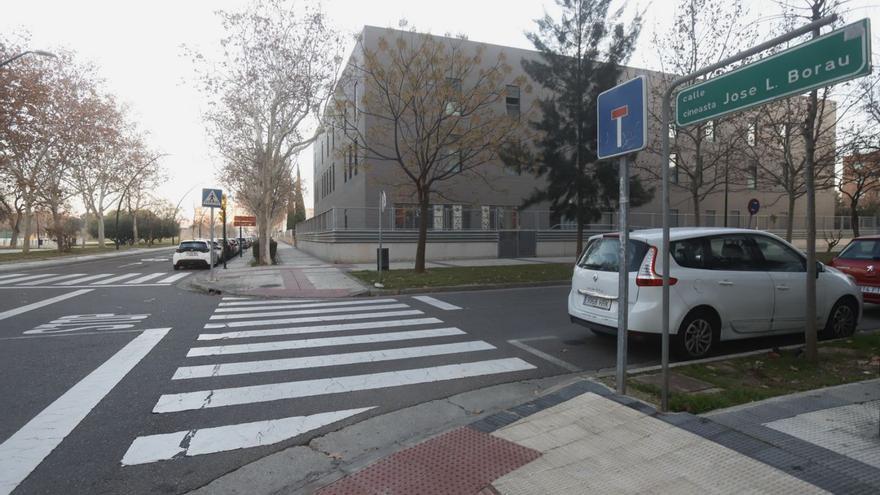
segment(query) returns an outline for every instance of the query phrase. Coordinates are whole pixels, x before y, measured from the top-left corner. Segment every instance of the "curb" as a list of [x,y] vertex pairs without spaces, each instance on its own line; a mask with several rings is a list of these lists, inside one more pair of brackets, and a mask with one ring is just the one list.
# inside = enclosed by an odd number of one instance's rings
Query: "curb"
[[[440,292],[473,291],[521,288],[546,287],[562,287],[570,285],[570,280],[563,280],[559,281],[552,281],[521,283],[507,283],[476,285],[445,286],[393,289],[387,289],[369,288],[363,296],[376,296],[399,295],[416,294]],[[360,279],[356,279],[360,282],[363,283]]]
[[28,269],[48,267],[65,265],[133,255],[162,252],[164,250],[176,249],[172,246],[167,247],[149,248],[140,248],[117,252],[106,253],[90,255],[55,258],[47,258],[36,260],[17,260],[0,262],[0,272]]

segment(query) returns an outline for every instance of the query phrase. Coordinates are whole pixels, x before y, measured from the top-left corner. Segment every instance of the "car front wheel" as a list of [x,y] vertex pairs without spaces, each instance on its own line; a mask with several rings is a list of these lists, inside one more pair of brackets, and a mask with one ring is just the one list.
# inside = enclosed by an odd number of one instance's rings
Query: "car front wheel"
[[854,334],[856,328],[858,311],[856,306],[853,302],[845,300],[841,300],[836,303],[832,309],[828,319],[822,337],[830,339],[848,337]]
[[675,351],[678,356],[685,359],[695,359],[706,357],[714,347],[717,332],[715,320],[708,312],[698,311],[688,315],[682,323],[677,334],[674,339]]
[[176,271],[180,269],[180,266],[177,264],[173,264],[173,271],[174,269]]

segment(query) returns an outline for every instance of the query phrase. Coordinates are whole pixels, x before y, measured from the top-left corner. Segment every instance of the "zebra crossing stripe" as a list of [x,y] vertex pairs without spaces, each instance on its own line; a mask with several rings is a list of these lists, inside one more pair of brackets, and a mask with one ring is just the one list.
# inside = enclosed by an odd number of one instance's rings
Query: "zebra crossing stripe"
[[63,280],[69,278],[82,276],[86,274],[78,273],[80,274],[72,274],[64,275],[36,280],[34,280],[19,284],[19,285],[24,286],[41,285],[39,284],[54,282],[59,280]]
[[519,358],[500,359],[387,372],[258,385],[162,395],[153,409],[153,413],[167,413],[297,398],[436,382],[441,381],[536,369],[534,366]]
[[12,274],[10,274],[0,275],[0,282],[1,284],[3,279],[11,278],[15,277],[22,276],[25,274],[17,273],[18,274],[14,273]]
[[461,335],[466,332],[454,327],[446,328],[383,333],[347,336],[267,342],[218,346],[195,347],[188,350],[187,357],[191,357],[234,354],[310,348],[395,341]]
[[256,320],[236,322],[218,323],[209,323],[204,326],[205,329],[232,328],[239,327],[293,324],[345,320],[364,319],[418,315],[425,314],[419,310],[402,310],[400,311],[393,311],[369,313],[360,313],[322,316],[263,320]]
[[[282,299],[260,300],[248,300],[234,300],[231,302],[221,302],[217,305],[220,307],[228,307],[241,306],[260,305],[285,304],[304,303],[317,302],[321,300],[317,299]],[[224,298],[223,301],[226,301],[232,298]],[[244,298],[234,298],[237,299],[246,299]]]
[[323,308],[317,308],[301,310],[279,311],[258,313],[216,314],[210,316],[209,320],[220,320],[250,318],[257,318],[277,316],[293,316],[313,314],[320,314],[350,312],[357,310],[373,310],[396,309],[406,308],[409,306],[400,302],[395,304],[383,304],[366,307],[353,308],[349,307]]
[[196,340],[220,340],[302,334],[356,330],[435,324],[443,323],[438,318],[419,318],[417,319],[410,319],[386,321],[363,322],[343,324],[317,325],[311,326],[283,328],[215,333],[200,334]]
[[418,300],[422,302],[438,308],[444,310],[458,310],[462,309],[461,307],[451,304],[429,296],[413,296],[413,299]]
[[310,356],[294,358],[214,364],[182,367],[178,368],[172,378],[175,380],[281,371],[386,361],[482,351],[496,349],[493,345],[483,341],[459,342],[458,343],[421,346],[338,354]]
[[127,274],[109,278],[110,279],[105,279],[100,281],[94,282],[90,285],[101,285],[108,284],[116,282],[123,280],[127,278],[135,277],[141,275],[141,273],[130,273],[132,274]]
[[226,313],[248,311],[273,310],[309,308],[325,307],[348,306],[364,306],[383,303],[393,303],[398,302],[394,299],[369,299],[364,300],[337,302],[328,302],[300,304],[260,306],[236,307],[221,307],[216,309],[214,313]]
[[175,274],[168,277],[164,279],[158,281],[155,283],[164,284],[169,284],[173,282],[188,276],[191,274],[189,273],[178,273],[180,274]]
[[164,271],[158,273],[154,273],[143,276],[126,282],[126,284],[139,284],[165,275]]
[[30,275],[14,278],[8,279],[1,282],[5,284],[14,283],[29,280],[43,279],[49,277],[55,276],[58,274],[42,274],[38,275]]
[[105,273],[103,274],[99,274],[62,282],[55,284],[61,286],[74,285],[95,280],[102,278],[114,276],[112,273]]
[[285,440],[373,409],[374,407],[359,408],[321,413],[306,416],[299,416],[206,428],[139,437],[134,440],[121,461],[122,465],[134,465],[172,459],[181,455],[193,456],[260,446],[269,445]]

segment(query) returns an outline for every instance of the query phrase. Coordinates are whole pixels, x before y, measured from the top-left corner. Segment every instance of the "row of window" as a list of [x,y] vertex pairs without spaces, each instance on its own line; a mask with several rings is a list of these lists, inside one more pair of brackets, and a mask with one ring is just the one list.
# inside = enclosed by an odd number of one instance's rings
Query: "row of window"
[[[755,160],[751,160],[748,165],[746,171],[746,187],[749,189],[757,189],[758,183],[758,162]],[[673,152],[669,156],[670,178],[671,183],[676,184],[682,183],[681,180],[680,168],[678,165],[678,154]]]
[[713,237],[703,237],[672,242],[670,247],[672,256],[680,266],[687,268],[734,271],[804,272],[806,267],[803,257],[787,246],[772,238],[760,235],[728,235]]
[[332,193],[335,189],[335,164],[332,164],[321,174],[320,196],[321,199]]
[[[782,148],[791,137],[791,131],[790,126],[786,123],[774,125],[771,140],[778,146]],[[717,134],[715,121],[708,121],[702,124],[704,136],[709,142],[715,142]],[[748,146],[755,146],[758,140],[758,122],[751,122],[748,127],[746,137]],[[676,139],[677,128],[674,124],[669,124],[669,136],[670,140]]]

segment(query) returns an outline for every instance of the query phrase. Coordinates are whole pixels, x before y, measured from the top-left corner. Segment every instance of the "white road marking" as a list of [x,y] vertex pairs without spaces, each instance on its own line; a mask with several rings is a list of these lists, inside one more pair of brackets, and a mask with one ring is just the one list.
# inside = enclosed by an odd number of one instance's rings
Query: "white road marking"
[[86,416],[155,346],[166,335],[170,328],[145,330],[109,359],[71,388],[0,445],[0,494],[7,494],[13,491],[63,440]]
[[48,274],[30,275],[4,280],[0,283],[6,284],[10,283],[14,283],[28,280],[32,280],[41,279],[57,275],[58,274]]
[[167,274],[163,272],[158,273],[154,273],[143,276],[126,282],[126,284],[139,284]]
[[227,301],[231,300],[234,302],[220,302],[217,306],[224,307],[244,306],[259,305],[287,304],[300,303],[307,303],[321,301],[318,299],[283,299],[261,300],[253,300],[242,298],[224,298],[223,301]]
[[139,437],[135,439],[121,461],[122,465],[133,465],[173,459],[182,456],[192,456],[241,449],[273,444],[375,408],[373,407],[327,412],[306,416],[300,416],[183,431]]
[[338,302],[326,302],[301,304],[281,305],[234,307],[221,307],[216,309],[214,313],[223,313],[269,310],[294,309],[325,307],[348,306],[365,306],[383,303],[391,303],[398,302],[394,299],[366,299],[364,300]]
[[126,274],[95,282],[91,285],[104,285],[109,284],[123,280],[127,278],[135,277],[141,275],[141,273],[129,273],[131,274]]
[[192,348],[187,352],[187,357],[236,354],[241,353],[263,352],[333,346],[396,341],[440,337],[465,334],[460,329],[451,327],[436,329],[407,331],[347,336],[265,342],[257,343],[199,347]]
[[54,297],[40,301],[16,308],[0,313],[0,320],[12,317],[32,310],[37,309],[68,299],[93,291],[89,289],[83,289],[67,293]]
[[157,281],[157,283],[164,284],[169,284],[177,280],[181,279],[190,275],[190,273],[179,273],[170,276],[164,279]]
[[355,330],[435,324],[444,323],[436,318],[421,318],[419,319],[410,319],[386,321],[363,322],[344,324],[336,324],[272,329],[199,334],[197,340],[220,340],[246,338],[278,336]]
[[249,300],[252,298],[246,297],[238,297],[226,296],[228,297],[223,297],[222,300],[227,301]]
[[208,320],[222,320],[279,316],[293,316],[315,314],[340,313],[346,312],[371,310],[400,309],[409,307],[408,305],[400,303],[394,304],[383,304],[366,307],[353,307],[320,308],[301,310],[278,311],[273,312],[249,313],[212,315]]
[[472,352],[496,349],[490,344],[482,340],[448,344],[440,344],[359,352],[280,359],[216,364],[181,367],[177,369],[172,379],[177,380],[280,371],[335,366],[360,363],[367,363]]
[[75,277],[83,276],[86,274],[80,273],[76,274],[70,274],[36,280],[26,282],[19,284],[22,286],[30,286],[42,284],[47,283],[52,283],[57,281]]
[[297,398],[426,383],[535,369],[534,366],[518,358],[501,359],[414,369],[369,374],[277,383],[174,394],[162,395],[153,409],[153,413],[166,413]]
[[283,324],[291,324],[321,322],[331,321],[364,319],[418,315],[425,314],[419,310],[402,310],[400,311],[393,311],[369,313],[361,313],[308,317],[265,320],[257,320],[236,322],[218,323],[209,323],[204,326],[205,329],[229,328]]
[[137,265],[141,265],[144,263],[142,262],[131,262],[133,263],[123,264],[125,265],[121,265],[117,268],[124,268],[130,266]]
[[413,298],[422,302],[441,309],[446,310],[459,310],[463,308],[453,305],[429,296],[413,296]]
[[522,342],[524,340],[543,340],[546,338],[534,338],[530,339],[508,340],[509,343],[521,349],[567,370],[574,372],[584,371],[576,366],[537,349]]
[[22,276],[25,274],[17,273],[13,273],[15,274],[10,274],[0,275],[0,281],[2,281],[4,279]]
[[55,285],[63,286],[74,285],[83,283],[88,282],[102,278],[114,276],[112,273],[106,273],[102,274],[98,274],[85,277],[59,283]]

